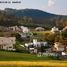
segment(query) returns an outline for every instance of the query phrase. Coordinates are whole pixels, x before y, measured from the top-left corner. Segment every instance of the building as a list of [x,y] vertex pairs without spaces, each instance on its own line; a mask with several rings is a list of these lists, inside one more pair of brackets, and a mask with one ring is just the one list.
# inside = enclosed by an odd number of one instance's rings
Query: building
[[35,28],[36,31],[44,31],[44,28],[40,27]]
[[60,30],[56,27],[53,27],[51,30],[52,33],[58,32]]
[[67,26],[63,28],[62,31],[66,31],[67,30]]
[[[29,51],[33,53],[38,53],[38,52],[46,52],[46,51],[48,48],[50,48],[50,44],[48,44],[48,42],[37,42],[37,39],[33,39],[33,42],[32,43],[25,43],[25,47],[28,48]],[[44,49],[43,47],[45,47]],[[47,49],[46,48],[47,48]]]
[[16,38],[14,37],[0,37],[0,49],[3,50],[14,50],[14,45],[16,42]]
[[67,52],[62,52],[62,55],[65,56],[66,55],[67,57]]
[[8,31],[13,32],[22,32],[20,28],[17,26],[12,26],[7,28],[10,30]]
[[25,43],[25,46],[28,46],[33,45],[35,47],[41,47],[42,45],[45,46],[49,46],[48,42],[37,42],[37,39],[33,39],[33,42],[31,43]]
[[27,27],[21,26],[20,27],[23,33],[28,33],[30,31]]
[[56,51],[62,51],[60,52],[64,51],[65,46],[61,43],[59,42],[55,42],[54,44],[54,48],[56,48]]
[[3,32],[8,32],[9,31],[8,27],[2,26],[0,26],[0,31]]

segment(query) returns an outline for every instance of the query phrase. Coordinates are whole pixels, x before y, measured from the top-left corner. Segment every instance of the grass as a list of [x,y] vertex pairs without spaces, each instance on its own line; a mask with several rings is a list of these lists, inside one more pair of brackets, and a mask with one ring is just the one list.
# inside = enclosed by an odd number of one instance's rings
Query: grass
[[0,51],[0,67],[27,67],[25,66],[30,67],[67,67],[67,61],[59,60],[55,60],[54,58],[43,56],[45,57],[37,57],[37,55],[31,54],[20,53],[14,52]]
[[48,31],[32,31],[32,33],[42,34],[42,35],[46,33],[53,34],[52,32]]
[[39,61],[52,60],[56,60],[58,58],[44,56],[40,57],[38,57],[38,56],[33,54],[23,53],[11,52],[4,51],[0,51],[0,61]]

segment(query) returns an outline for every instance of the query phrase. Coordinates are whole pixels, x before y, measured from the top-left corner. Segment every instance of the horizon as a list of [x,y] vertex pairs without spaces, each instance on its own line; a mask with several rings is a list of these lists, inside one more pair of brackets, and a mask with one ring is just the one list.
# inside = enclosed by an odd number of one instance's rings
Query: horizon
[[56,15],[67,16],[67,15],[57,14],[46,11],[38,9],[32,8],[25,8],[21,9],[11,8],[3,8],[5,9],[0,9],[1,10],[9,9],[20,10],[29,9],[38,10],[51,14]]
[[[17,3],[0,3],[0,10],[4,10],[6,8],[18,9],[16,10],[20,9],[18,10],[23,9],[36,9],[41,10],[45,12],[52,13],[50,14],[63,15],[67,15],[67,7],[66,9],[67,3],[66,5],[67,1],[65,0],[3,0],[4,1],[21,1]],[[1,0],[0,1],[3,1]]]

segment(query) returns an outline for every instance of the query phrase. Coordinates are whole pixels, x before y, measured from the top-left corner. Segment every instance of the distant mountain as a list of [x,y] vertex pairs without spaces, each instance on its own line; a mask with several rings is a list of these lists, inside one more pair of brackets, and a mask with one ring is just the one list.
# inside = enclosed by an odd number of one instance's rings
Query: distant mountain
[[[67,26],[67,16],[61,15],[57,15],[49,13],[36,9],[23,9],[19,10],[8,8],[7,7],[4,11],[4,13],[8,16],[14,16],[18,18],[24,17],[31,18],[32,18],[32,22],[35,24],[42,25],[43,26],[47,26],[48,28],[48,26],[52,27],[55,26],[59,26],[59,24],[64,23],[66,23]],[[3,12],[3,11],[2,10],[2,12]]]

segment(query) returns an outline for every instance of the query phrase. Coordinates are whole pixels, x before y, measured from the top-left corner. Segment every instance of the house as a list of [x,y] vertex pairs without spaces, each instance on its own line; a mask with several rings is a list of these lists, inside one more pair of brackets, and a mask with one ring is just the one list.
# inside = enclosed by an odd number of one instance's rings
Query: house
[[22,32],[20,33],[24,32],[22,33],[28,33],[30,31],[27,27],[21,26],[12,26],[8,27],[0,26],[0,31],[7,32]]
[[9,29],[9,31],[15,31],[16,30],[15,26],[8,27]]
[[46,52],[50,54],[51,53],[55,54],[59,57],[64,56],[62,55],[67,55],[67,46],[61,42],[55,42],[53,47],[52,45],[50,49],[49,47]]
[[65,50],[65,47],[63,43],[59,42],[55,42],[54,44],[54,48],[56,48],[56,51],[61,51],[61,52]]
[[62,55],[65,56],[66,55],[67,57],[67,52],[62,52]]
[[23,39],[31,39],[29,38],[33,36],[33,35],[30,31],[29,33],[19,33],[20,37]]
[[0,31],[3,32],[1,31],[5,32],[9,31],[8,27],[2,26],[0,26]]
[[[47,49],[51,46],[47,43],[49,42],[37,42],[37,39],[33,39],[33,42],[31,43],[25,43],[25,47],[31,52],[33,53],[44,52],[45,51],[46,53],[46,47]],[[45,48],[44,49],[44,47],[45,47]]]
[[40,27],[35,28],[36,31],[44,31],[44,28]]
[[66,31],[67,30],[67,26],[63,28],[62,31]]
[[33,39],[33,42],[31,43],[25,43],[25,46],[30,46],[31,45],[35,47],[41,47],[42,45],[45,46],[49,46],[48,42],[37,42],[37,39]]
[[0,26],[0,31],[7,32],[20,32],[22,30],[17,26],[9,26],[11,27]]
[[14,45],[16,42],[16,38],[14,37],[0,37],[0,49],[3,50],[14,50]]
[[64,51],[62,53],[63,56],[67,56],[67,46],[66,44]]
[[23,33],[19,33],[21,37],[22,38],[26,38],[27,36],[27,34]]
[[27,27],[21,26],[20,27],[23,33],[28,33],[30,31]]
[[51,30],[52,33],[58,32],[60,30],[56,27],[53,27]]
[[21,29],[17,26],[10,26],[12,27],[8,27],[9,31],[12,32],[21,32]]

